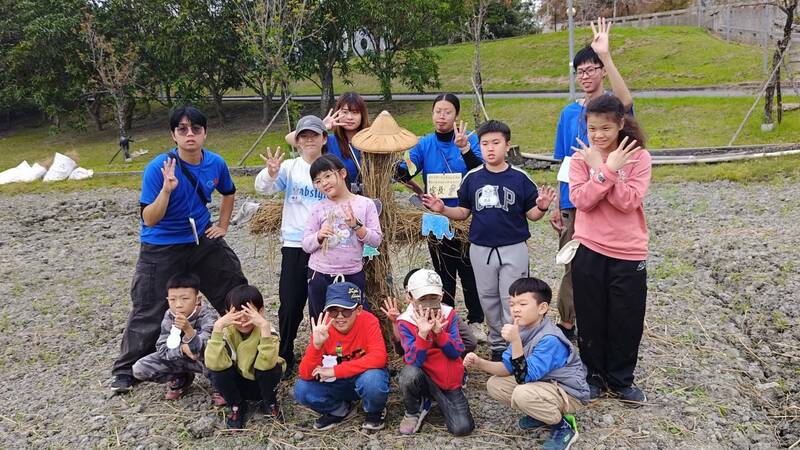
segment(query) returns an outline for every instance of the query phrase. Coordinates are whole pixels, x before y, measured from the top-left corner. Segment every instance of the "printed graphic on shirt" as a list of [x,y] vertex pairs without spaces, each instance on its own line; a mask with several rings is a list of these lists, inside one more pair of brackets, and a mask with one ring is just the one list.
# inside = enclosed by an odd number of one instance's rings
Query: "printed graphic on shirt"
[[329,249],[334,247],[347,248],[353,248],[355,245],[354,238],[355,240],[355,234],[348,224],[345,222],[344,218],[335,212],[331,212],[327,217],[332,220],[332,224],[334,235],[328,238],[328,245]]
[[515,192],[504,186],[502,188],[503,197],[501,202],[500,194],[499,196],[500,187],[496,185],[484,185],[475,192],[476,211],[480,211],[489,208],[499,208],[506,212],[508,211],[508,207],[515,204],[516,196]]
[[290,203],[302,203],[303,198],[322,200],[326,198],[325,195],[315,188],[304,185],[293,185],[291,188],[291,193],[289,194],[288,201]]

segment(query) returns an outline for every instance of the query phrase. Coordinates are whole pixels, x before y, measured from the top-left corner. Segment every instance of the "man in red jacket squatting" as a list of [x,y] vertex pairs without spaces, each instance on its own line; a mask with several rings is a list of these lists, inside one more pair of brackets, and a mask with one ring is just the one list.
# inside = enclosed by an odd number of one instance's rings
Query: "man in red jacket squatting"
[[324,312],[315,322],[312,318],[312,336],[299,367],[299,379],[295,385],[295,400],[321,414],[314,424],[315,430],[328,430],[343,421],[354,412],[352,403],[360,399],[367,416],[362,427],[367,430],[379,430],[384,427],[385,411],[389,390],[389,377],[387,369],[387,353],[378,319],[368,311],[364,311],[361,303],[361,291],[355,284],[348,282],[333,283],[327,288]]
[[474,421],[462,388],[464,369],[461,356],[464,346],[458,330],[459,317],[453,308],[442,303],[442,280],[436,272],[426,269],[420,269],[409,278],[407,289],[413,300],[398,318],[402,346],[404,350],[404,366],[399,375],[399,383],[406,410],[400,425],[400,434],[413,434],[418,430],[431,407],[431,398],[436,400],[443,415],[449,432],[457,436],[469,434],[474,428]]

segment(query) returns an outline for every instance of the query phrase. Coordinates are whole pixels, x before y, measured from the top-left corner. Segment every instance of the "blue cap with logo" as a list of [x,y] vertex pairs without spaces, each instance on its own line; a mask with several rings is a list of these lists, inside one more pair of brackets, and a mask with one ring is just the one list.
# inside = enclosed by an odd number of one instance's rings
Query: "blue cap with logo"
[[362,294],[360,288],[356,285],[350,282],[338,282],[328,286],[326,293],[325,311],[326,310],[331,307],[339,307],[345,309],[354,309],[360,305],[362,300]]

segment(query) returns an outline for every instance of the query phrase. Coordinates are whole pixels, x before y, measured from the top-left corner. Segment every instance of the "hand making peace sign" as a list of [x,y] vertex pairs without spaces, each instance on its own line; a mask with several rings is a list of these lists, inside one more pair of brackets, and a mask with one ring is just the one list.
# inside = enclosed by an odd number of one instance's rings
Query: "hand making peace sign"
[[284,155],[279,146],[275,149],[275,154],[271,153],[271,149],[267,147],[265,154],[261,154],[259,155],[264,162],[268,170],[268,173],[271,178],[277,177]]
[[457,147],[464,153],[466,148],[468,150],[470,145],[468,139],[468,137],[474,133],[474,132],[467,134],[467,130],[468,124],[463,121],[460,121],[460,126],[459,123],[455,123],[455,136],[454,141]]

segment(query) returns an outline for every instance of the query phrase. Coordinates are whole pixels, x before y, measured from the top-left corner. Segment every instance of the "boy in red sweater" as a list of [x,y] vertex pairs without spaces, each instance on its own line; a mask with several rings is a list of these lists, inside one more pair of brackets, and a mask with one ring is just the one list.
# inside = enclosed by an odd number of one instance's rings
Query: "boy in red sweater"
[[459,317],[453,308],[441,302],[443,293],[442,280],[436,272],[421,268],[408,279],[407,290],[413,300],[397,320],[400,330],[401,343],[405,353],[403,358],[406,365],[399,373],[399,383],[406,410],[400,425],[400,434],[414,434],[420,427],[431,406],[431,397],[436,400],[443,415],[448,431],[457,436],[469,434],[474,428],[474,422],[462,386],[464,371],[461,355],[465,348],[458,330]]
[[385,411],[389,390],[389,377],[387,369],[387,353],[378,319],[361,306],[361,290],[355,284],[348,282],[332,283],[327,289],[324,311],[315,322],[312,318],[312,335],[307,349],[299,366],[299,379],[295,385],[295,400],[321,414],[314,424],[315,430],[327,430],[346,419],[354,410],[352,403],[360,399],[367,417],[362,427],[367,430],[379,430],[384,427]]

